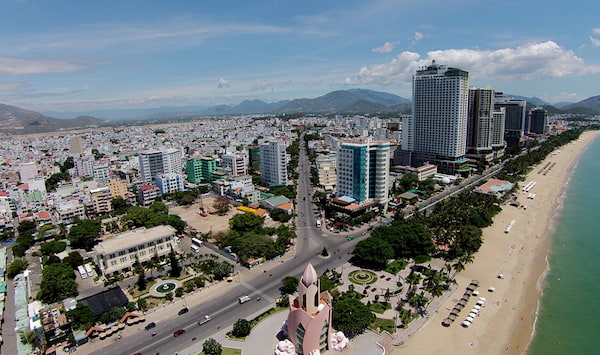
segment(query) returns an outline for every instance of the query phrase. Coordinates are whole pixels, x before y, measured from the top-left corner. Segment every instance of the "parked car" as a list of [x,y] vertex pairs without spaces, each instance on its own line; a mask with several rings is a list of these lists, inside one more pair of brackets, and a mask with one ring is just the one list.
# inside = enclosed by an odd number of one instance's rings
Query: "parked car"
[[190,310],[186,307],[184,308],[183,308],[178,311],[178,315],[182,315],[188,312]]
[[177,337],[185,333],[185,329],[179,329],[174,332],[174,337]]
[[152,322],[148,323],[145,327],[145,329],[146,331],[156,327],[156,323],[155,322]]

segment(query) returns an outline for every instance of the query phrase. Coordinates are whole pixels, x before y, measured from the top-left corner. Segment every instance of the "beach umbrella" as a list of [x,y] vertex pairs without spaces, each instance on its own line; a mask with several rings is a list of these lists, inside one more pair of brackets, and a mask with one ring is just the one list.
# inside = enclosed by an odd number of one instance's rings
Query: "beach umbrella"
[[486,298],[484,297],[480,297],[479,300],[485,302],[486,300]]
[[482,307],[480,305],[476,305],[472,308],[478,310],[479,311]]
[[495,287],[489,287],[488,290],[490,292],[494,292],[495,291]]
[[452,324],[451,323],[450,319],[447,318],[443,320],[441,324],[446,327],[448,327]]
[[461,300],[462,301],[468,302],[469,300],[469,298],[467,297],[462,297]]
[[99,335],[99,338],[102,339],[106,338],[106,334],[105,332],[101,332]]
[[454,321],[456,319],[457,315],[453,314],[450,314],[447,319],[452,320],[450,321]]
[[123,323],[119,323],[118,328],[119,329],[124,329],[125,328],[125,324]]
[[475,317],[467,316],[466,319],[467,321],[472,322],[473,322],[474,318]]
[[450,316],[457,316],[460,312],[461,311],[455,308],[450,312]]
[[460,303],[458,304],[454,307],[454,310],[457,310],[459,313],[464,307],[464,305],[461,305]]
[[470,284],[475,286],[479,286],[480,284],[478,280],[472,280]]
[[467,316],[474,318],[477,317],[477,314],[476,314],[472,312]]
[[475,286],[471,284],[472,285],[467,286],[466,288],[467,290],[472,292],[473,291],[475,290],[476,286]]
[[475,290],[474,290],[472,294],[474,296],[478,296],[479,295],[479,291]]
[[479,314],[479,309],[473,308],[470,312],[472,313]]
[[468,302],[464,300],[460,300],[457,305],[463,306],[463,308],[466,304]]
[[467,320],[466,320],[462,322],[461,325],[466,328],[470,326],[471,324],[471,322]]

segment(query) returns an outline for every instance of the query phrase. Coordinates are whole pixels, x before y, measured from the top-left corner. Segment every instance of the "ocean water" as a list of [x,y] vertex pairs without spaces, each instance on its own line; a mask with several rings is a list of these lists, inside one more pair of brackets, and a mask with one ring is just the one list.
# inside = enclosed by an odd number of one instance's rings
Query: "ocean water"
[[528,351],[528,355],[567,354],[600,354],[600,158],[600,139],[596,139],[582,155],[568,186],[566,198],[554,232],[552,251],[549,257],[550,268],[544,284],[544,292],[541,302],[534,337]]

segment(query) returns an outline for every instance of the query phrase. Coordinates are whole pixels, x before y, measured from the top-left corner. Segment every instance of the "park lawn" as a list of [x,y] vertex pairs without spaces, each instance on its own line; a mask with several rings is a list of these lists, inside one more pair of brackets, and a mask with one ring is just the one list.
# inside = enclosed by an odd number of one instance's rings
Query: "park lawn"
[[394,275],[398,274],[401,271],[405,269],[408,264],[409,263],[405,260],[401,259],[397,259],[390,263],[384,270]]
[[387,310],[392,308],[391,304],[388,302],[375,302],[370,305],[369,309],[373,312],[380,314],[382,314]]
[[372,325],[371,325],[373,329],[375,329],[380,332],[385,331],[386,331],[392,335],[395,331],[395,324],[394,320],[390,319],[388,319],[376,318]]
[[[241,349],[227,348],[224,347],[223,346],[221,355],[242,355],[242,351]],[[197,355],[205,355],[204,352],[202,352]]]

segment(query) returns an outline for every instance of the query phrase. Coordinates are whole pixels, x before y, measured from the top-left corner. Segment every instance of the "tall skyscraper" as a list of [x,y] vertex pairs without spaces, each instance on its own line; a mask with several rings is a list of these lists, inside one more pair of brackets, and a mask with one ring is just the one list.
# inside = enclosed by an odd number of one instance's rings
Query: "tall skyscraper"
[[439,172],[454,173],[466,162],[465,158],[467,137],[468,99],[468,72],[460,69],[448,67],[444,65],[437,65],[434,60],[431,65],[419,69],[413,77],[413,90],[412,117],[405,117],[410,121],[405,124],[403,119],[403,129],[411,130],[403,133],[403,138],[408,140],[402,144],[411,154],[411,165],[418,167],[427,162],[438,165]]
[[469,88],[469,109],[467,131],[467,152],[481,157],[495,150],[498,150],[504,147],[504,126],[505,112],[504,108],[494,109],[494,90],[491,88]]
[[536,107],[529,112],[529,121],[530,125],[529,129],[529,133],[542,135],[547,133],[548,115],[547,111],[541,107]]
[[348,196],[360,202],[370,199],[376,200],[382,204],[386,204],[388,199],[389,181],[389,172],[390,146],[389,142],[372,141],[369,137],[368,139],[354,139],[343,142],[338,150],[337,159],[337,185],[336,187],[338,196]]
[[505,108],[505,139],[508,147],[520,146],[522,141],[525,130],[526,114],[526,101],[521,99],[516,99],[508,97],[501,92],[495,92],[495,100],[494,107],[497,111],[501,108]]
[[181,158],[181,151],[176,149],[166,149],[162,150],[154,150],[141,152],[139,155],[139,162],[141,173],[141,180],[147,182],[151,182],[153,177],[162,173],[168,174],[169,173],[175,173],[179,174],[182,172],[183,166]]
[[260,157],[261,175],[264,182],[268,185],[272,185],[287,184],[287,155],[286,150],[287,146],[285,142],[281,141],[274,141],[260,145]]

